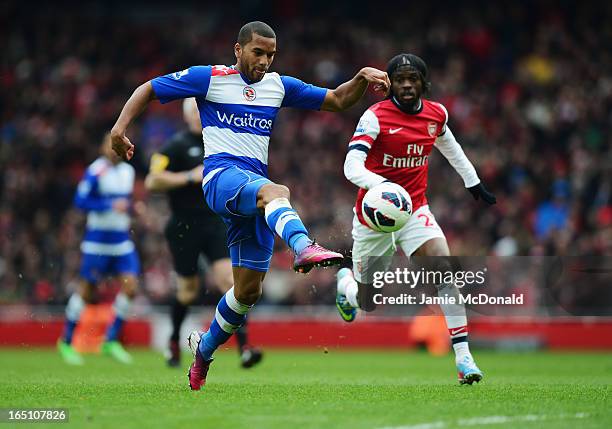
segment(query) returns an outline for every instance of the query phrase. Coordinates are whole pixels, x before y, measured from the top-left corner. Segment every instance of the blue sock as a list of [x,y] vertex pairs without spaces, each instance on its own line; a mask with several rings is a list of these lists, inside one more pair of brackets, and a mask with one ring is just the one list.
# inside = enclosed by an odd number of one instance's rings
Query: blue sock
[[300,253],[303,249],[312,244],[312,240],[304,233],[297,233],[292,236],[289,240],[289,245],[296,254]]
[[65,343],[70,344],[72,343],[73,335],[78,322],[67,319],[66,318],[63,338]]
[[107,341],[116,341],[118,338],[121,329],[123,325],[124,321],[121,317],[116,317],[114,321],[109,327],[107,331],[106,338]]
[[268,226],[280,236],[292,249],[296,254],[300,252],[312,242],[308,237],[308,233],[298,214],[291,206],[287,198],[277,198],[269,203],[265,208],[265,218]]
[[229,339],[234,332],[243,324],[246,319],[246,314],[252,306],[243,304],[237,301],[234,295],[234,288],[231,288],[221,299],[217,306],[215,316],[211,323],[209,330],[202,335],[198,350],[204,360],[210,360],[215,350]]

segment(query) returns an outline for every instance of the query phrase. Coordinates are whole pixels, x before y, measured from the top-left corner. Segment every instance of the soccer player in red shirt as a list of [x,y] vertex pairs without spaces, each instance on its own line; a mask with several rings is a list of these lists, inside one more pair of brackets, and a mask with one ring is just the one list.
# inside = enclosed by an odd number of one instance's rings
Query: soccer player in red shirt
[[[488,204],[494,204],[497,200],[482,184],[473,166],[466,156],[447,125],[448,113],[443,105],[423,98],[430,86],[427,66],[421,58],[412,54],[400,54],[390,60],[387,70],[391,83],[390,94],[386,99],[370,107],[362,116],[349,145],[343,171],[347,179],[359,187],[352,232],[354,241],[352,253],[354,269],[342,268],[338,273],[337,307],[345,322],[355,320],[357,308],[370,310],[365,286],[372,281],[365,278],[373,263],[366,258],[392,256],[399,245],[406,255],[447,257],[451,255],[443,232],[429,209],[425,193],[427,187],[428,159],[434,146],[442,153],[464,181],[465,186],[475,199],[481,198]],[[369,188],[386,181],[400,185],[410,194],[413,205],[413,216],[402,229],[392,234],[377,232],[367,227],[361,208],[362,199]],[[466,312],[463,304],[441,304],[455,352],[460,384],[479,382],[483,375],[472,358],[468,345]],[[459,292],[453,283],[437,286],[439,296],[458,296]],[[451,268],[447,258],[432,258],[440,262],[436,269]]]

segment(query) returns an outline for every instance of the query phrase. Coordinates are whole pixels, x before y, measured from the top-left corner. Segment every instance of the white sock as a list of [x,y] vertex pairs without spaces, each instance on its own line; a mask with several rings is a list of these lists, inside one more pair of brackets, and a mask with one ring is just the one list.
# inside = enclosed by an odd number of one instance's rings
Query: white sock
[[351,277],[352,282],[348,283],[346,286],[346,295],[348,303],[355,308],[359,308],[358,297],[358,285],[356,281]]
[[351,270],[347,268],[344,268],[340,271],[346,270],[346,272],[337,282],[338,292],[346,296],[348,301],[350,305],[356,308],[359,308],[357,297],[358,291],[358,287],[357,283],[354,278]]
[[80,318],[82,312],[85,306],[85,303],[81,296],[77,293],[73,293],[70,298],[67,305],[65,313],[67,319],[73,322],[78,322]]
[[453,348],[455,352],[456,358],[456,360],[460,360],[466,356],[470,356],[471,354],[469,349],[469,345],[467,341],[463,341],[465,342],[461,342],[453,344]]
[[127,318],[129,313],[131,302],[130,298],[125,294],[123,292],[119,292],[116,296],[114,301],[113,308],[115,311],[115,315],[123,320]]
[[445,317],[446,323],[452,338],[456,335],[452,331],[454,328],[465,327],[467,326],[467,320],[465,307],[459,300],[460,293],[457,287],[450,283],[448,284],[444,284],[437,287],[438,291],[438,296],[448,301],[451,296],[455,299],[456,304],[441,304],[440,307]]
[[346,293],[346,284],[347,286],[346,278],[350,277],[351,279],[353,276],[352,271],[348,268],[342,268],[338,271],[337,276],[337,289],[338,293],[345,295]]

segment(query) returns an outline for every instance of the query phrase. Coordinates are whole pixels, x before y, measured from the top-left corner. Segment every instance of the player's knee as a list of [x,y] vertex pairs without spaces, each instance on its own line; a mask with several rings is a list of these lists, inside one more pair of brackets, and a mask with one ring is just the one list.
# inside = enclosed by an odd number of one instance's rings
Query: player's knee
[[85,303],[89,304],[93,303],[94,297],[94,285],[86,281],[83,281],[80,286],[78,292],[81,297]]
[[193,277],[180,277],[177,282],[177,299],[181,304],[185,305],[189,305],[193,303],[196,299],[198,294],[198,282],[197,275]]
[[277,185],[278,187],[278,194],[279,194],[277,198],[283,198],[290,199],[290,190],[287,186],[283,185]]
[[250,305],[254,305],[258,301],[262,294],[261,284],[256,286],[251,284],[251,287],[243,288],[245,287],[234,288],[234,295],[237,301],[243,304]]
[[430,256],[443,257],[448,257],[450,256],[450,252],[447,246],[446,245],[441,243],[433,248],[432,252],[431,252]]
[[446,257],[450,255],[450,251],[447,244],[446,239],[442,238],[435,238],[428,241],[416,252],[416,256]]
[[197,296],[197,290],[185,289],[177,291],[177,299],[181,304],[186,305],[191,305],[196,300]]
[[121,286],[121,290],[129,299],[133,299],[137,292],[137,279],[133,276],[130,275],[126,276],[121,276],[119,279]]
[[268,184],[263,186],[258,194],[258,208],[263,209],[268,204],[272,201],[278,198],[283,198],[290,199],[290,191],[288,187],[284,185],[276,184]]

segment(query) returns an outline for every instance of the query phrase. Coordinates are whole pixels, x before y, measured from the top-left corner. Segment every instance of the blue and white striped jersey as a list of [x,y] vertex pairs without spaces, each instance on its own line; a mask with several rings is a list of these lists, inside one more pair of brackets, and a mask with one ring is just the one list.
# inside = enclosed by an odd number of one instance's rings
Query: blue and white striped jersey
[[114,201],[121,198],[130,200],[133,191],[135,172],[132,166],[124,162],[115,165],[105,157],[100,157],[89,166],[78,186],[74,201],[75,205],[88,213],[85,236],[81,244],[82,253],[95,255],[118,256],[129,254],[134,251],[134,245],[129,236],[130,220],[129,214],[113,210],[112,205]]
[[158,99],[163,103],[182,98],[195,97],[197,102],[203,129],[202,133],[205,151],[204,173],[206,181],[222,168],[234,165],[267,177],[268,149],[269,140],[276,115],[281,107],[293,107],[316,110],[320,109],[326,94],[326,89],[307,84],[295,78],[267,72],[260,82],[251,82],[235,68],[224,66],[194,66],[179,72],[173,73],[153,79],[152,85]]

